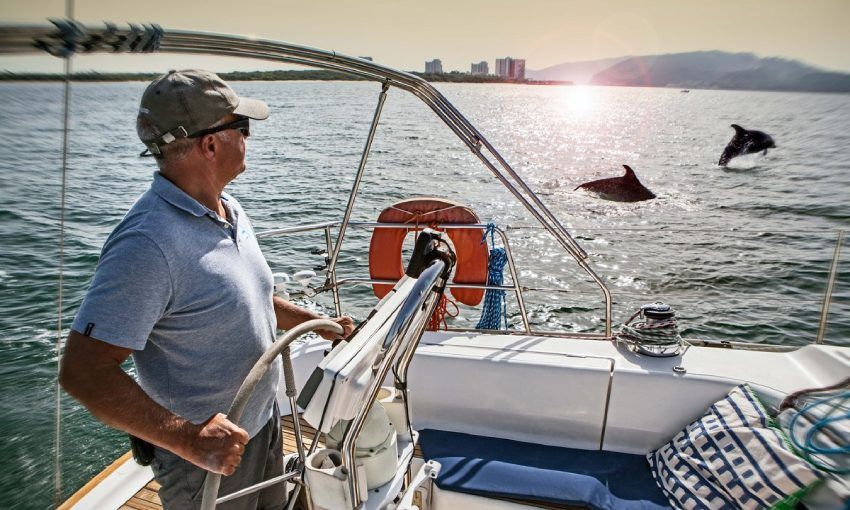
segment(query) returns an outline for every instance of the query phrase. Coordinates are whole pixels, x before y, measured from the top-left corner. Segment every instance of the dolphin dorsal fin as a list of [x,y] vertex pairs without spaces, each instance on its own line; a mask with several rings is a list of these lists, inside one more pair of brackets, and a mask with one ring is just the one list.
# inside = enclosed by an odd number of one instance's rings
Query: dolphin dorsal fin
[[742,135],[746,134],[746,130],[740,126],[736,124],[731,124],[731,127],[735,130],[737,135]]
[[630,166],[624,164],[623,167],[624,167],[626,171],[624,177],[627,177],[636,178],[636,176],[634,172]]

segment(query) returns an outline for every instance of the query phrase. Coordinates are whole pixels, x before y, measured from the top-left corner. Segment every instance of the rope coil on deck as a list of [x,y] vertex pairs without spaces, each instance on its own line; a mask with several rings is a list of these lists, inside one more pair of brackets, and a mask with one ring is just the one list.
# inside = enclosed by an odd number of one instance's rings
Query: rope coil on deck
[[[616,339],[625,343],[634,351],[643,354],[654,356],[672,356],[680,353],[681,349],[685,344],[679,333],[678,324],[673,309],[661,302],[642,306],[621,326],[620,332],[615,335]],[[641,315],[643,320],[632,322]],[[662,313],[664,317],[660,318],[657,313]]]
[[779,424],[801,456],[818,469],[827,473],[843,476],[850,474],[850,420],[850,376],[836,384],[827,387],[806,389],[788,395],[780,404]]

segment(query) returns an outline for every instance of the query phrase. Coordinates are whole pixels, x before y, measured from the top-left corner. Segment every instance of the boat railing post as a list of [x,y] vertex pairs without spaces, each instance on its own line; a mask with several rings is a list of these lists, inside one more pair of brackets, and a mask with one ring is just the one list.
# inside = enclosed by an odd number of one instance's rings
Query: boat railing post
[[837,275],[840,256],[844,235],[844,230],[838,230],[834,252],[822,306],[819,328],[815,344],[823,344],[832,296],[833,291]]
[[519,283],[518,276],[512,254],[507,235],[502,229],[496,227],[495,230],[499,235],[502,241],[506,254],[509,269],[513,283],[518,304],[520,311],[524,329],[527,334],[531,334],[531,331],[523,296],[522,289]]
[[[327,279],[331,285],[334,303],[335,312],[337,317],[341,317],[341,304],[336,277],[335,269],[331,270],[330,261],[328,262]],[[330,228],[330,226],[325,226],[324,228],[326,244],[327,248],[326,249],[328,254],[331,254],[333,250]]]
[[382,88],[376,108],[362,155],[355,180],[351,192],[343,219],[328,267],[328,280],[326,284],[330,283],[330,276],[334,274],[337,261],[341,247],[352,212],[353,208],[371,148],[389,87],[389,82],[388,80],[383,83]]
[[580,266],[594,281],[599,287],[602,290],[605,304],[605,337],[608,339],[612,339],[612,299],[610,291],[601,279],[584,260],[579,260],[578,262]]

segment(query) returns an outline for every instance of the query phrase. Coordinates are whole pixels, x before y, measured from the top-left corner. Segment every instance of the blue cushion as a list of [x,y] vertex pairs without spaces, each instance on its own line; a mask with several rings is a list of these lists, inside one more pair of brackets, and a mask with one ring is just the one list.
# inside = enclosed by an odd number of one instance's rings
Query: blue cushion
[[485,437],[453,432],[426,429],[420,432],[420,442],[425,459],[438,461],[442,467],[436,482],[441,489],[483,496],[545,502],[557,504],[583,506],[596,510],[657,510],[669,508],[666,498],[655,483],[644,456],[612,452],[555,447],[496,438]]

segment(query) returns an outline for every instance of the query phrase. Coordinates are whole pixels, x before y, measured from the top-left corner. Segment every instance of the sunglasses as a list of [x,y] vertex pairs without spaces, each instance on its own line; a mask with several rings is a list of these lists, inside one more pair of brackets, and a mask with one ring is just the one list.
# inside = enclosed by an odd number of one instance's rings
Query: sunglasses
[[238,130],[246,138],[250,136],[250,130],[249,123],[250,119],[246,117],[242,117],[232,122],[215,127],[202,130],[187,136],[190,138],[198,138],[210,134],[232,129]]
[[[187,136],[189,138],[199,138],[206,135],[232,129],[236,129],[247,139],[250,135],[250,119],[247,117],[242,117],[227,124],[202,130]],[[138,155],[141,157],[151,157],[155,155],[150,152],[150,149],[147,149]]]

